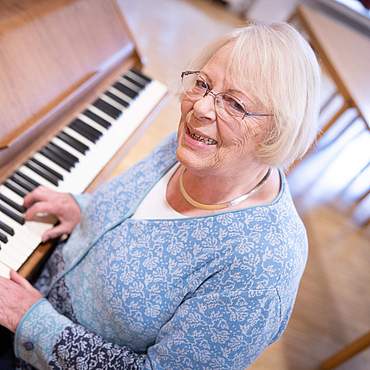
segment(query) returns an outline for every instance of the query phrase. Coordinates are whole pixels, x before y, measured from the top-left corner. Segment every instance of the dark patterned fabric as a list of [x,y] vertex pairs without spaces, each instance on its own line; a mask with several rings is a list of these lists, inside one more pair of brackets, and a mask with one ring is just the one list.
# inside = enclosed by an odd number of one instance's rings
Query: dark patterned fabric
[[78,370],[99,369],[106,370],[123,369],[134,370],[141,369],[146,356],[134,352],[127,347],[122,347],[105,341],[99,336],[92,333],[88,332],[82,327],[78,325],[65,328],[54,348],[52,361],[49,364],[52,369],[61,369]]
[[[73,310],[68,290],[65,284],[65,279],[63,278],[56,282],[48,294],[48,292],[53,283],[58,275],[60,275],[64,270],[65,265],[62,253],[63,248],[65,243],[60,243],[55,249],[46,263],[42,272],[34,285],[42,294],[47,295],[49,301],[59,313],[63,314],[70,319],[75,322],[76,320]],[[16,359],[16,369],[19,370],[35,370],[35,368],[21,359]]]
[[69,292],[67,287],[65,283],[65,279],[62,278],[56,282],[52,288],[47,296],[48,301],[50,302],[57,311],[67,317],[74,322],[77,322],[73,309]]
[[66,243],[60,243],[56,248],[46,263],[44,268],[35,284],[35,288],[39,290],[43,295],[47,295],[49,289],[52,285],[58,275],[59,276],[64,270],[65,264],[63,256],[63,248]]

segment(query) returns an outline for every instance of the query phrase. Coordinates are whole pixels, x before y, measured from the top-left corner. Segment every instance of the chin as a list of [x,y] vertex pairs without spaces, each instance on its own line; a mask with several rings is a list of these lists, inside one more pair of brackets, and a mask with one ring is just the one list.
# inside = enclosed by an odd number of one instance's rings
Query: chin
[[217,167],[216,164],[217,148],[213,148],[210,150],[195,147],[186,142],[186,125],[184,121],[182,121],[179,126],[177,135],[178,147],[176,153],[177,158],[183,166],[184,165],[187,169],[200,170],[205,170]]
[[183,145],[182,146],[180,142],[176,152],[176,156],[179,162],[185,167],[189,170],[206,172],[215,168],[215,162],[213,157],[211,158],[207,157],[205,158],[192,150]]

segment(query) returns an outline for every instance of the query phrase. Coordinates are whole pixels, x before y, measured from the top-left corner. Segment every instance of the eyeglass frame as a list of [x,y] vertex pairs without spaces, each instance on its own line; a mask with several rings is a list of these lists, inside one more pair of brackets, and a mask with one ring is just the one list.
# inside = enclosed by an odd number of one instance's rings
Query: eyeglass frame
[[[273,116],[273,114],[262,113],[254,112],[250,112],[245,108],[245,104],[239,99],[233,95],[229,93],[225,92],[221,92],[215,93],[209,86],[208,82],[204,80],[205,84],[206,82],[207,87],[206,91],[203,96],[198,96],[200,97],[195,100],[199,100],[209,95],[213,96],[215,102],[217,97],[217,96],[224,95],[228,95],[234,99],[240,104],[244,111],[243,115],[241,119],[242,120],[246,119],[244,118],[246,117],[255,116],[259,116],[263,117],[268,116]],[[185,76],[192,75],[190,74],[195,74],[199,75],[203,72],[199,71],[183,71],[181,74],[181,80],[183,81]],[[184,89],[185,94],[186,94],[186,90]]]

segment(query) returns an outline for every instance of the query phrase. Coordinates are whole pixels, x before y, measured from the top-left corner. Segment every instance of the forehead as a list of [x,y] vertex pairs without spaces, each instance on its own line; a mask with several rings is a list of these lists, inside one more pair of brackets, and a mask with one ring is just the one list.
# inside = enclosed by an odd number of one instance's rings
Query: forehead
[[250,92],[253,90],[248,87],[248,82],[243,78],[241,78],[234,73],[233,62],[233,56],[234,42],[230,42],[218,49],[203,67],[201,70],[204,73],[214,89],[221,91],[230,91],[239,98],[249,104],[258,104],[259,100]]
[[[229,72],[231,59],[230,56],[232,51],[232,47],[231,43],[230,43],[223,46],[219,49],[213,55],[202,68],[202,72],[206,73],[207,75],[213,82],[221,83],[230,80]],[[218,81],[213,81],[214,78]]]
[[271,109],[271,100],[269,87],[273,80],[264,78],[265,74],[270,75],[266,69],[272,69],[273,63],[266,64],[261,62],[259,58],[253,50],[253,45],[244,44],[240,45],[235,41],[231,41],[219,48],[205,64],[201,70],[207,75],[212,87],[217,91],[229,91],[251,107],[256,110],[267,109]]

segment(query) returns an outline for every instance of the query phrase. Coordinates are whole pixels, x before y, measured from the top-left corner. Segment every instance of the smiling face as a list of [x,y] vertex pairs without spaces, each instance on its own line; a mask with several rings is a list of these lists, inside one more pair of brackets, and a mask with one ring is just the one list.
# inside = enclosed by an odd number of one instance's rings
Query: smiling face
[[[226,120],[221,118],[216,114],[214,97],[211,93],[202,98],[195,100],[183,94],[181,101],[181,118],[178,131],[178,144],[177,157],[183,165],[189,169],[200,171],[205,174],[214,174],[233,175],[253,164],[258,165],[258,161],[255,155],[257,146],[264,136],[268,122],[268,117],[257,117],[251,116],[245,117],[243,121],[230,117]],[[207,63],[201,70],[203,76],[207,79],[207,83],[213,93],[226,92],[231,94],[244,104],[247,110],[253,112],[261,112],[261,106],[246,93],[236,88],[228,75],[228,66],[232,45],[228,44],[220,49]]]

